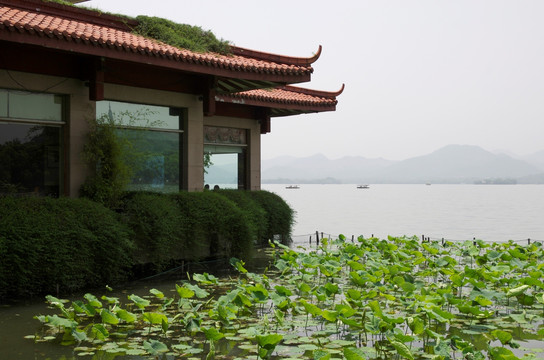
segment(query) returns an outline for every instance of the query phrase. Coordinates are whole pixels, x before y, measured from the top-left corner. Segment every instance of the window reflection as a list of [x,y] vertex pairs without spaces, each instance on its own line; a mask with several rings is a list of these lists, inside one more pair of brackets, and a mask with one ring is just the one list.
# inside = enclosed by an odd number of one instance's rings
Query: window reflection
[[0,89],[0,117],[7,117],[8,115],[8,95],[7,90]]
[[111,117],[115,117],[116,124],[120,126],[143,127],[149,128],[172,129],[176,130],[179,129],[179,110],[175,108],[171,108],[162,106],[146,105],[104,100],[96,103],[96,111],[97,119],[105,115]]
[[62,121],[63,101],[62,96],[51,94],[45,94],[11,90],[2,90],[0,93],[0,116],[15,119],[26,119],[52,121]]
[[128,148],[124,153],[124,159],[133,171],[132,179],[127,190],[140,190],[166,192],[178,192],[180,189],[180,163],[179,159],[180,145],[180,134],[176,133],[126,129],[118,129],[118,135],[125,140],[125,143]]
[[212,190],[217,184],[220,188],[233,189],[245,189],[245,157],[246,147],[211,145],[205,145],[204,152],[209,155],[210,161],[210,165],[206,170],[204,177],[204,183],[208,185]]
[[0,193],[15,193],[58,196],[60,192],[61,155],[60,150],[61,128],[27,124],[14,124],[0,123]]
[[124,145],[125,149],[123,153],[124,160],[129,166],[132,171],[132,177],[127,190],[140,191],[175,192],[180,191],[180,157],[182,138],[180,129],[181,109],[153,105],[137,104],[105,100],[96,103],[96,115],[98,119],[109,121],[118,127],[117,133]]

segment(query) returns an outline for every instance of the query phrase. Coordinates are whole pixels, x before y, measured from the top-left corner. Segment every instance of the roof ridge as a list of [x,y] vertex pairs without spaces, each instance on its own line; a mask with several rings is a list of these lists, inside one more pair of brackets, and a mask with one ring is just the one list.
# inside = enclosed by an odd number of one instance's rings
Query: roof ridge
[[0,5],[5,5],[9,7],[14,7],[38,13],[61,17],[82,22],[89,22],[91,17],[94,24],[126,31],[131,31],[139,23],[134,19],[105,13],[98,11],[57,3],[52,1],[38,0],[0,0]]
[[320,44],[318,50],[313,56],[307,58],[301,57],[296,57],[276,54],[254,50],[240,47],[236,46],[231,46],[234,55],[249,57],[260,60],[270,61],[274,62],[300,66],[308,66],[312,64],[319,59],[322,51],[322,47]]

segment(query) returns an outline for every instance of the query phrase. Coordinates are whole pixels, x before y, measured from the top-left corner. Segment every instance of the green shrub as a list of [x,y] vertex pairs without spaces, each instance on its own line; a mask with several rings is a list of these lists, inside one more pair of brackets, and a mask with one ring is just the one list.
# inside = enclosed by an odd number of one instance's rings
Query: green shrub
[[294,210],[278,195],[268,191],[260,190],[262,191],[252,191],[247,193],[265,210],[267,217],[267,230],[263,239],[265,243],[269,240],[273,240],[276,235],[280,236],[282,243],[286,245],[291,244],[291,233],[294,220]]
[[133,260],[135,264],[151,264],[151,270],[158,271],[164,270],[171,260],[185,259],[189,240],[185,238],[188,228],[187,218],[183,216],[178,204],[173,198],[160,193],[136,192],[127,194],[123,200],[122,214],[127,224],[132,230],[136,247]]
[[105,205],[111,208],[118,206],[120,199],[123,195],[126,188],[130,181],[133,171],[124,159],[124,155],[127,151],[128,143],[118,136],[117,127],[119,120],[104,115],[99,118],[89,120],[89,130],[82,155],[84,160],[93,173],[87,177],[80,190],[80,195]]
[[233,256],[247,260],[252,254],[253,246],[249,225],[250,221],[245,213],[233,202],[215,192],[206,191],[201,193],[190,193],[186,192],[170,195],[179,205],[180,209],[188,224],[187,231],[185,238],[192,243],[190,247],[199,254],[208,254],[209,256],[229,258]]
[[268,225],[267,213],[257,201],[246,191],[238,190],[226,189],[224,190],[219,190],[218,194],[227,198],[235,203],[243,212],[248,220],[248,225],[252,238],[255,243],[260,243],[264,240],[267,241],[266,236]]
[[157,272],[163,270],[177,260],[197,260],[208,257],[225,258],[235,257],[249,260],[253,254],[255,241],[259,241],[264,244],[275,235],[281,235],[284,243],[288,243],[293,219],[293,210],[278,196],[267,191],[251,192],[223,190],[198,193],[183,192],[176,194],[144,193],[125,193],[116,207],[116,212],[99,203],[86,199],[24,197],[0,196],[0,300],[9,297],[18,298],[57,292],[66,293],[87,288],[101,287],[128,279],[135,265],[151,265],[147,269]]
[[67,292],[90,287],[104,286],[105,284],[126,279],[127,269],[130,264],[131,245],[128,228],[118,221],[115,213],[99,204],[83,199],[20,197],[0,197],[0,287],[0,298],[7,296],[29,296],[46,293]]

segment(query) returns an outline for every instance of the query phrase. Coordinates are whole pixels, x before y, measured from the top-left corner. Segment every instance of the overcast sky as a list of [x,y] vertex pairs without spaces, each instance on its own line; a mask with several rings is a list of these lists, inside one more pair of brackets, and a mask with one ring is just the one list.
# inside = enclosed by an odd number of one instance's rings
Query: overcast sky
[[338,97],[337,111],[276,118],[272,119],[272,132],[262,137],[262,158],[267,159],[282,155],[305,156],[321,153],[332,159],[347,156],[358,156],[399,160],[427,154],[449,144],[478,145],[489,151],[504,150],[521,155],[527,155],[544,149],[544,0],[354,0],[272,1],[264,2],[252,0],[204,0],[200,1],[168,0],[90,0],[84,6],[132,16],[141,15],[159,16],[181,23],[199,26],[238,46],[290,56],[309,57],[322,45],[324,50],[315,64],[311,82],[297,85],[320,90],[336,91],[345,83],[345,92]]

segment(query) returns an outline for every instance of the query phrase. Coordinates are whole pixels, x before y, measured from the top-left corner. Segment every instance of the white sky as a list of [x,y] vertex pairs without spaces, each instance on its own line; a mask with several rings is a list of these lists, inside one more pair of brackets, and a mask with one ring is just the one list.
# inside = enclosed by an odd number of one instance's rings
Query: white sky
[[219,0],[186,1],[182,0],[92,0],[81,5],[131,16],[142,15],[159,16],[181,23],[199,26],[238,46],[291,56],[310,57],[322,44],[323,52],[315,64],[311,82],[297,85],[322,90],[337,91],[344,82],[347,88],[338,99],[337,111],[277,118],[272,119],[272,132],[262,137],[262,158],[266,159],[281,155],[306,156],[321,153],[330,158],[353,156],[399,160],[427,154],[447,144],[467,144],[480,146],[490,151],[505,150],[524,156],[544,149],[544,0],[336,0],[293,1]]

